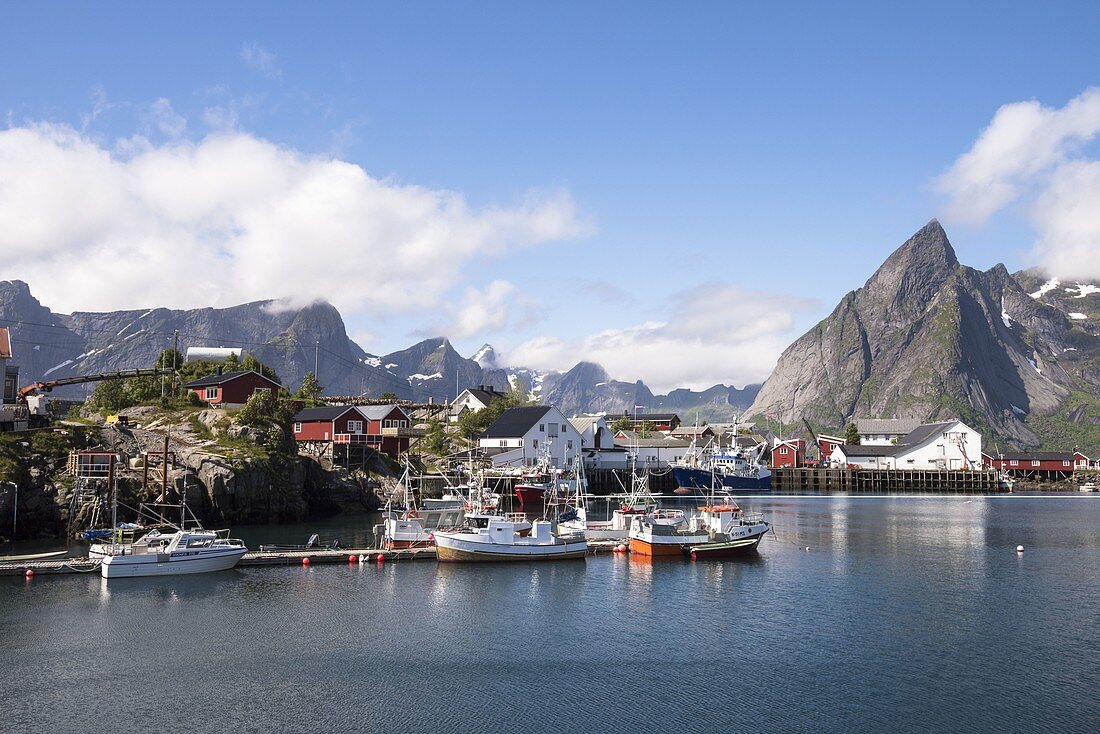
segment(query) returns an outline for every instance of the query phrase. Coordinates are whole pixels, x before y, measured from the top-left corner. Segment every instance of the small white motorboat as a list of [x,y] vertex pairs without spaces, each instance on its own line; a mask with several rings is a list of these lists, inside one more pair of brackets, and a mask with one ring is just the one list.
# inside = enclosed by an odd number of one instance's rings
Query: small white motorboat
[[106,554],[102,556],[101,575],[105,578],[135,577],[202,573],[232,569],[249,550],[241,540],[218,537],[217,532],[204,530],[180,531],[157,539],[164,542],[141,544],[137,543],[108,546]]

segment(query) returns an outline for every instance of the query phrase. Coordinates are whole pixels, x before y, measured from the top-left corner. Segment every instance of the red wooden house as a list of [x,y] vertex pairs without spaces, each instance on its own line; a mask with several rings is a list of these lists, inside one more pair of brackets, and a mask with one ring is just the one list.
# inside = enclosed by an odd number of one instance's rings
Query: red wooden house
[[1053,479],[1068,477],[1074,470],[1078,456],[1087,462],[1087,457],[1080,453],[1035,451],[1033,452],[1008,452],[993,454],[984,454],[986,462],[994,469],[1014,475]]
[[359,407],[355,406],[329,406],[303,409],[293,417],[293,435],[297,441],[329,441],[339,444],[364,444],[378,451],[395,456],[407,451],[413,434],[410,416],[399,406],[393,405]]
[[185,384],[183,387],[193,392],[202,400],[212,405],[243,405],[252,394],[265,390],[276,396],[281,386],[276,382],[253,370],[245,370],[222,373],[220,367],[218,372]]
[[681,421],[678,415],[673,413],[631,413],[624,411],[623,415],[618,417],[607,416],[606,421],[610,424],[622,418],[626,418],[631,424],[631,431],[640,431],[647,422],[654,430],[662,432],[670,432],[681,426]]
[[793,467],[800,467],[805,464],[806,444],[803,439],[789,439],[778,442],[771,450],[771,464],[772,468]]
[[827,434],[818,434],[817,439],[819,454],[819,460],[822,464],[827,461],[836,447],[845,444],[845,439],[840,437],[825,435]]

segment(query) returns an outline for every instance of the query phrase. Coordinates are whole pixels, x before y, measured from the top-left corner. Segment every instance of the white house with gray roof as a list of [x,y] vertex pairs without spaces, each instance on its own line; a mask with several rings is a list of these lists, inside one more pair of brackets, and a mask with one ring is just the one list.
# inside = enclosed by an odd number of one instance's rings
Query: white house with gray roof
[[919,425],[898,439],[896,444],[840,445],[834,448],[829,458],[834,466],[869,469],[924,470],[975,470],[982,467],[982,437],[979,433],[962,422],[956,419],[942,422]]
[[551,467],[570,468],[581,450],[581,435],[556,407],[548,406],[526,406],[507,409],[486,430],[479,440],[479,447],[482,453],[490,457],[495,467],[528,467],[537,464],[541,454],[547,454]]

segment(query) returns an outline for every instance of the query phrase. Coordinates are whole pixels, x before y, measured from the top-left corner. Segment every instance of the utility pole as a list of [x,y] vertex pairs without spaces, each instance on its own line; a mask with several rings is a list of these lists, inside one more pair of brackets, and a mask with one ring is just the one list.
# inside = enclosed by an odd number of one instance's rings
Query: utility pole
[[319,340],[315,340],[315,360],[314,377],[319,379],[318,375],[319,369]]

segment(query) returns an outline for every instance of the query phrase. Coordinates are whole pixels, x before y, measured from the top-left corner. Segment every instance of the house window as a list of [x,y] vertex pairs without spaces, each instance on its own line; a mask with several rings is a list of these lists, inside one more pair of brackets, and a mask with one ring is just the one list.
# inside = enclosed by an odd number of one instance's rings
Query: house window
[[383,421],[383,427],[388,428],[406,428],[408,424],[407,420],[397,419],[387,419]]
[[781,447],[779,453],[782,455],[787,455],[788,453],[788,448],[786,447]]
[[213,400],[217,398],[218,394],[218,387],[207,387],[205,389],[204,396],[205,400]]
[[537,450],[538,448],[538,441],[539,440],[535,439],[533,441],[533,448]]
[[506,447],[507,445],[507,440],[505,439],[501,439],[499,443],[500,447]]
[[1065,460],[1063,460],[1062,464],[1064,467],[1068,467],[1071,466],[1071,461]]
[[297,434],[302,432],[302,423],[300,422],[295,422],[293,425],[293,432]]
[[549,428],[548,437],[558,437],[558,424],[550,423]]
[[1009,464],[1011,465],[1009,466],[1018,466],[1018,460],[1010,460]]
[[1041,466],[1041,462],[1042,461],[1033,459],[1031,463],[1032,467],[1037,467]]
[[269,393],[271,392],[269,388],[260,387],[256,387],[253,392],[256,393],[260,393],[265,392]]
[[572,450],[573,448],[573,440],[569,439],[571,440],[567,440],[567,450]]
[[349,433],[353,433],[357,434],[362,433],[363,427],[363,422],[360,420],[349,420],[347,423],[347,430]]
[[539,427],[540,432],[545,432],[545,424],[540,424]]

